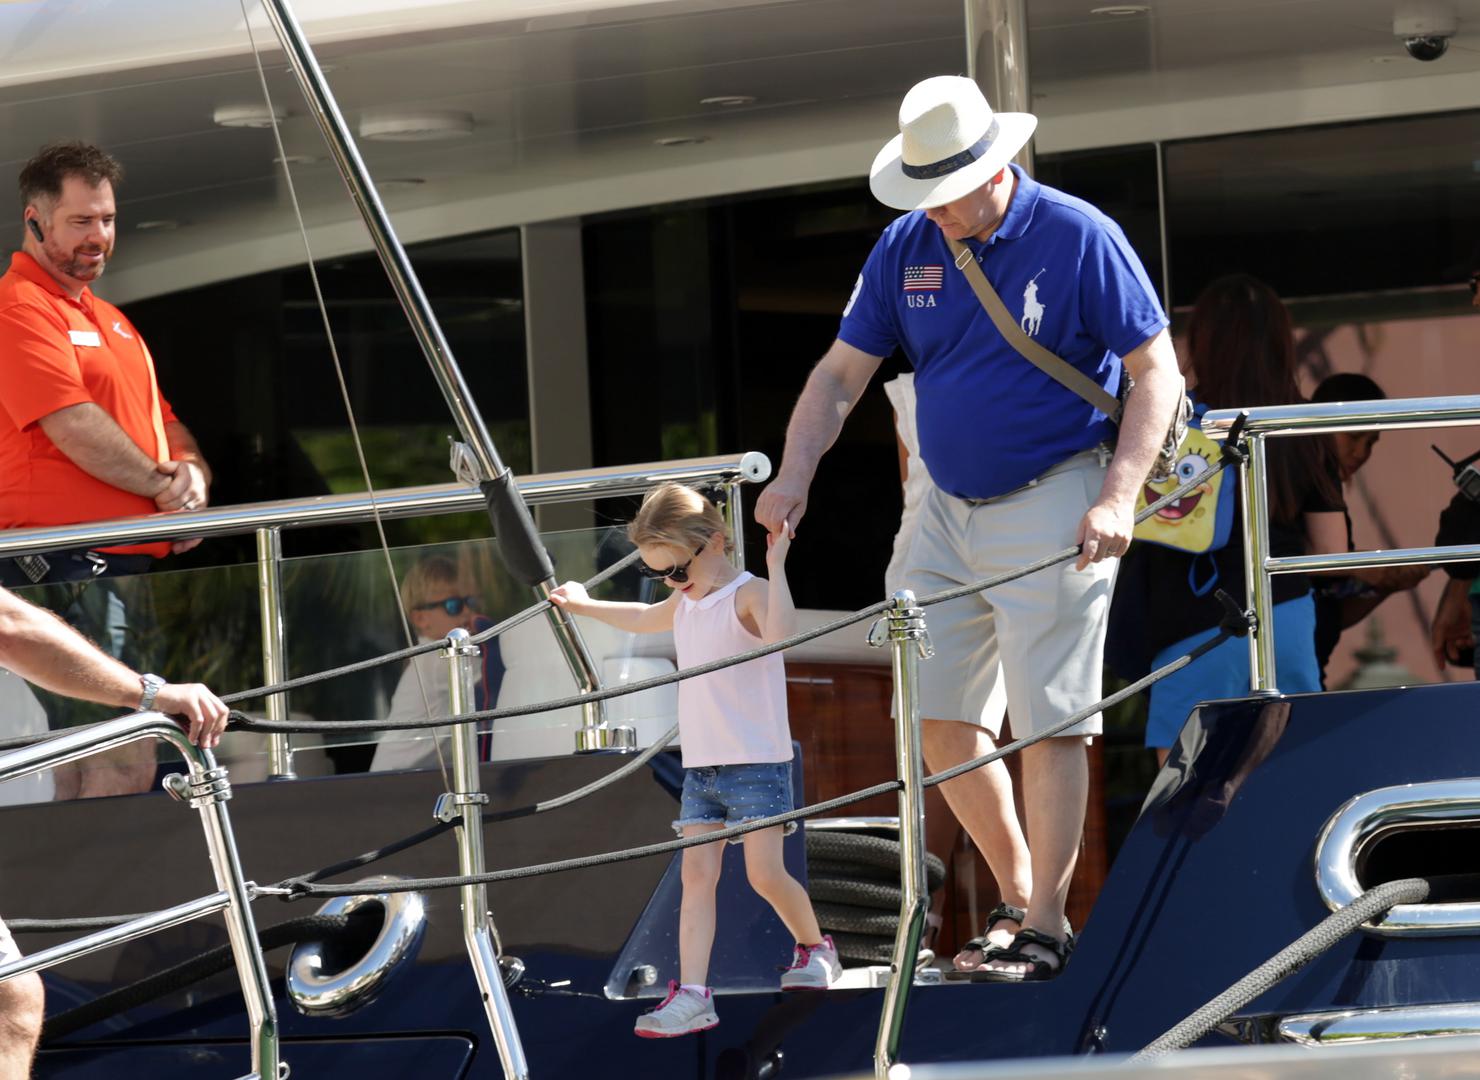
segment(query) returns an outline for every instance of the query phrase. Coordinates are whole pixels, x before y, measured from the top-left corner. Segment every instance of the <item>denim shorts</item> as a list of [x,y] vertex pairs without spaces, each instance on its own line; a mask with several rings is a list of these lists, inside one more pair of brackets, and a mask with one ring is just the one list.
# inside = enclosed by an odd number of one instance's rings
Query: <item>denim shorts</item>
[[[671,824],[680,836],[684,827],[692,825],[734,825],[794,810],[791,781],[791,762],[779,762],[697,767],[686,769],[681,796],[680,818]],[[796,822],[789,822],[783,828],[788,835],[796,830]],[[744,838],[738,835],[728,842],[736,843]]]

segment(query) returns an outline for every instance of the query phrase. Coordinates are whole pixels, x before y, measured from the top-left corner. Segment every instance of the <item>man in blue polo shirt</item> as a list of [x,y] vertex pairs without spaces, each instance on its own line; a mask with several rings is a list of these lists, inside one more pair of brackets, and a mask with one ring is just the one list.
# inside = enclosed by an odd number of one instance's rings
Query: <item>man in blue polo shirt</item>
[[[907,560],[906,585],[919,596],[987,577],[1081,543],[1080,559],[926,611],[937,655],[920,667],[925,762],[933,772],[993,750],[1006,713],[1015,739],[1038,732],[1099,699],[1106,613],[1118,557],[1129,547],[1136,499],[1175,411],[1182,385],[1164,314],[1146,274],[1118,226],[1091,205],[1036,182],[1010,163],[1037,126],[1031,114],[994,114],[972,79],[947,76],[924,80],[907,94],[900,109],[900,134],[882,149],[871,170],[871,189],[884,204],[909,211],[884,230],[847,302],[837,339],[808,378],[790,421],[782,467],[757,503],[756,518],[772,532],[800,524],[815,469],[884,357],[900,347],[914,366],[921,456],[934,480]],[[1051,978],[1061,970],[1069,948],[1063,911],[1082,833],[1088,786],[1086,739],[1101,731],[1099,716],[1022,751],[1027,844],[1017,821],[1008,774],[1000,762],[942,785],[948,802],[990,864],[1003,896],[984,933],[957,956],[957,966],[1003,982]],[[976,260],[1022,332],[1114,395],[1125,371],[1136,380],[1119,425],[1028,361],[994,324],[954,258],[952,240]]]

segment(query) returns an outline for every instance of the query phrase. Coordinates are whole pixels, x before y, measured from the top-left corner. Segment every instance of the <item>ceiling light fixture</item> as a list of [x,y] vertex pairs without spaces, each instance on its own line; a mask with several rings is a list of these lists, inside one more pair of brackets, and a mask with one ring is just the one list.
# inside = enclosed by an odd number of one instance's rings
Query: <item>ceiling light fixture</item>
[[470,113],[453,110],[370,109],[363,113],[359,127],[359,136],[370,141],[397,142],[420,142],[456,139],[472,135],[475,121]]
[[1104,5],[1092,8],[1089,14],[1110,17],[1124,17],[1140,15],[1149,13],[1151,9],[1150,4],[1118,4],[1114,5]]
[[212,118],[217,125],[229,128],[258,129],[268,129],[285,119],[288,114],[285,109],[275,106],[269,110],[266,106],[258,104],[230,105],[216,107]]
[[692,135],[690,136],[674,136],[658,138],[654,140],[655,145],[666,147],[672,147],[701,144],[709,141],[709,137],[702,135]]
[[273,164],[300,165],[306,166],[320,163],[323,159],[316,156],[304,154],[289,154],[285,156],[273,156]]
[[706,97],[700,100],[700,105],[724,107],[739,107],[754,104],[757,100],[756,96],[737,94],[735,95],[721,95]]
[[417,177],[397,177],[381,180],[376,182],[378,188],[385,190],[407,189],[421,186],[426,183],[425,178]]
[[133,226],[136,231],[157,231],[162,232],[173,231],[181,227],[181,222],[173,219],[157,219],[137,222]]

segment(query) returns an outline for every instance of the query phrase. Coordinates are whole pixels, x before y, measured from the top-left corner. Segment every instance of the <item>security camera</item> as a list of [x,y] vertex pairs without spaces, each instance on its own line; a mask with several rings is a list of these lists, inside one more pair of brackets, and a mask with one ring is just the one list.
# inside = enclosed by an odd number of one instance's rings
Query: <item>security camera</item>
[[1434,35],[1419,35],[1404,39],[1404,45],[1410,56],[1417,60],[1427,62],[1437,60],[1446,53],[1450,39],[1446,36]]
[[1427,62],[1437,60],[1446,53],[1450,40],[1457,30],[1458,21],[1451,6],[1441,0],[1404,0],[1394,9],[1393,32],[1403,43],[1409,55],[1416,60]]

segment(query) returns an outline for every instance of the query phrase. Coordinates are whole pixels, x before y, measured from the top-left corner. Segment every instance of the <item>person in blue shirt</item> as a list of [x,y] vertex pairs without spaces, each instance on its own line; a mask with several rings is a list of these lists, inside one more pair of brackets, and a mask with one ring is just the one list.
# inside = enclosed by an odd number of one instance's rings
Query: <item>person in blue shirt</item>
[[[920,666],[924,756],[932,772],[993,750],[1007,715],[1015,739],[1043,730],[1100,698],[1105,619],[1117,558],[1129,547],[1136,499],[1180,400],[1181,378],[1158,296],[1119,227],[1093,206],[1035,181],[1009,162],[1033,135],[1035,116],[994,113],[972,79],[942,75],[915,85],[901,103],[900,134],[882,149],[871,168],[871,189],[882,203],[908,212],[884,229],[847,301],[837,338],[808,378],[789,423],[782,467],[757,502],[756,519],[774,534],[802,523],[814,470],[885,356],[900,348],[914,367],[921,457],[935,482],[907,559],[906,586],[923,595],[997,574],[1077,543],[1080,558],[981,594],[930,607],[925,616],[938,654]],[[1008,774],[1000,762],[942,785],[949,804],[993,868],[1004,900],[955,963],[984,977],[1011,981],[1054,977],[1063,967],[1071,941],[1063,911],[1083,829],[1088,783],[1086,740],[1101,731],[1099,716],[1022,751],[1027,843],[1017,822]],[[1114,395],[1126,373],[1136,380],[1118,424],[1031,364],[998,330],[955,262],[949,240],[965,244],[1023,332]]]

